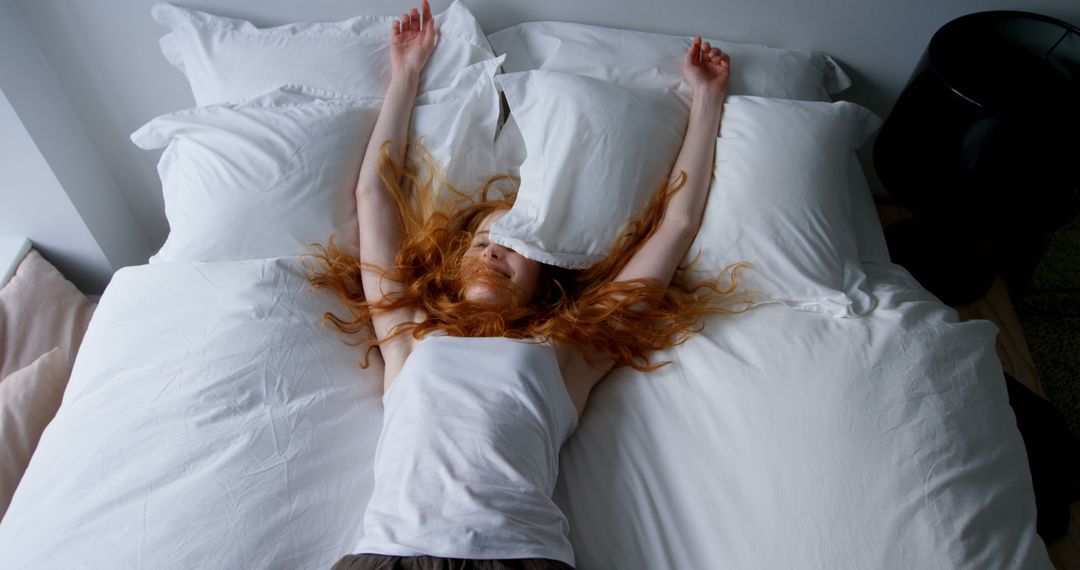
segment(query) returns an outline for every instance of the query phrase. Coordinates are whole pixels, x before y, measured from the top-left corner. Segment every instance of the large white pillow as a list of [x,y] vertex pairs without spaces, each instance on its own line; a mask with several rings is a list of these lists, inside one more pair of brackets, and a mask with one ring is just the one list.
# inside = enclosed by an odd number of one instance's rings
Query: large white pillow
[[[688,37],[626,30],[574,23],[547,21],[520,24],[487,36],[497,53],[507,53],[504,71],[513,72],[540,69],[579,74],[610,81],[627,86],[666,88],[676,84],[682,93],[688,92],[681,78],[681,61],[692,40]],[[759,45],[708,40],[732,55],[734,70],[730,86],[731,95],[752,95],[790,99],[831,101],[830,95],[851,86],[850,79],[832,58],[819,52],[775,48]],[[888,262],[889,256],[870,190],[857,158],[853,156],[848,168],[853,168],[851,194],[853,217],[860,259],[864,261]],[[524,141],[511,115],[500,131],[496,144],[499,170],[517,174],[525,157]]]
[[521,184],[514,207],[491,227],[491,239],[539,262],[581,270],[599,261],[618,236],[624,222],[637,214],[644,203],[666,182],[685,133],[689,110],[685,100],[670,90],[628,88],[610,82],[577,75],[548,71],[528,71],[497,76],[525,142],[528,154],[520,168]]
[[701,228],[688,253],[685,262],[701,252],[695,269],[714,274],[733,261],[748,261],[755,267],[740,274],[743,284],[766,294],[770,299],[798,309],[816,311],[839,317],[857,316],[873,308],[874,304],[860,260],[852,214],[852,192],[864,190],[865,182],[857,163],[853,163],[854,153],[880,125],[880,119],[865,108],[849,102],[828,103],[736,96],[728,98],[717,142],[714,176]]
[[[847,162],[849,184],[848,193],[852,209],[852,219],[859,258],[862,262],[888,263],[890,259],[884,234],[870,189],[858,157],[853,154]],[[513,115],[509,115],[497,135],[495,146],[496,171],[518,175],[527,153],[524,140]]]
[[[187,76],[197,105],[201,106],[235,100],[260,94],[285,83],[304,84],[361,96],[383,96],[389,79],[389,45],[393,16],[362,15],[336,22],[320,23],[296,23],[270,28],[258,28],[249,21],[223,17],[167,4],[157,4],[151,10],[152,18],[171,29],[160,41],[163,56]],[[464,3],[456,0],[443,12],[434,15],[440,31],[439,45],[428,64],[421,81],[420,93],[448,86],[462,68],[494,56],[479,25]]]
[[[688,88],[682,83],[681,64],[693,38],[688,37],[626,30],[568,22],[543,21],[522,23],[489,35],[488,39],[497,54],[507,53],[505,72],[515,72],[539,69],[584,75],[632,87],[677,88],[688,93]],[[709,39],[710,43],[731,55],[734,64],[730,87],[730,94],[809,100],[831,101],[830,95],[851,86],[850,80],[833,58],[818,52],[779,48]]]
[[[285,85],[260,96],[240,101],[184,110],[155,118],[131,135],[135,144],[147,150],[168,145],[158,164],[170,232],[162,248],[149,261],[217,261],[300,255],[309,243],[325,241],[332,232],[346,251],[356,251],[358,233],[354,192],[359,167],[381,105],[381,98],[359,98],[308,86]],[[452,183],[469,185],[492,169],[493,139],[498,118],[498,94],[492,78],[502,58],[494,58],[463,69],[451,86],[418,96],[409,134],[422,139],[445,168]]]
[[[763,293],[758,299],[841,317],[863,314],[874,306],[859,259],[849,194],[862,180],[860,171],[850,168],[854,152],[881,122],[870,111],[849,102],[830,103],[733,96],[728,99],[717,143],[715,173],[702,227],[685,261],[702,251],[694,270],[713,276],[728,264],[747,260],[753,266],[741,273],[743,286]],[[592,78],[547,71],[531,71],[499,76],[527,153],[520,169],[521,187],[514,208],[491,227],[491,239],[538,261],[570,268],[587,267],[604,256],[627,220],[639,212],[669,174],[681,144],[687,118],[681,98],[665,92],[631,89]]]

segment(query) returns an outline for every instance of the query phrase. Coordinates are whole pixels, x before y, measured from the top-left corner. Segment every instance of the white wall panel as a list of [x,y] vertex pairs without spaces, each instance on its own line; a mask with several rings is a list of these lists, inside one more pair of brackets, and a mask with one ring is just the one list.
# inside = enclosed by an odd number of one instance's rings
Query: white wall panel
[[31,237],[35,247],[69,279],[85,293],[94,293],[102,291],[114,271],[65,192],[4,94],[0,91],[0,170],[3,174],[0,180],[0,235]]

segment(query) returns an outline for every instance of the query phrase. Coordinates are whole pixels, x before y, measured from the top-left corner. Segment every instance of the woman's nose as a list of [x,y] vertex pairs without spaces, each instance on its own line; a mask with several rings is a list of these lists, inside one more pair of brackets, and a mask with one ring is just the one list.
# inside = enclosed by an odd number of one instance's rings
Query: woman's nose
[[493,242],[489,242],[489,244],[484,248],[483,253],[488,257],[496,259],[500,259],[503,255],[502,246]]

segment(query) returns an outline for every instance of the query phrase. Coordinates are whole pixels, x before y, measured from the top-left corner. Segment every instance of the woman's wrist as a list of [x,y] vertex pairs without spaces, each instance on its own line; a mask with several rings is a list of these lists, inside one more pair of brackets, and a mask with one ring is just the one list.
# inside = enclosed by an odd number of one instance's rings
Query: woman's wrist
[[397,84],[405,86],[414,86],[419,87],[421,71],[405,70],[392,70],[390,84]]
[[410,98],[415,98],[418,92],[420,82],[418,74],[406,72],[394,72],[391,76],[390,82],[387,89],[386,96],[391,99]]
[[723,113],[723,108],[726,97],[726,93],[719,93],[702,88],[693,90],[693,98],[691,108],[692,114],[695,114],[700,120],[715,121],[718,123]]
[[722,89],[713,88],[705,86],[696,86],[692,89],[692,93],[694,100],[700,100],[712,104],[722,105],[727,95],[727,90],[726,86]]

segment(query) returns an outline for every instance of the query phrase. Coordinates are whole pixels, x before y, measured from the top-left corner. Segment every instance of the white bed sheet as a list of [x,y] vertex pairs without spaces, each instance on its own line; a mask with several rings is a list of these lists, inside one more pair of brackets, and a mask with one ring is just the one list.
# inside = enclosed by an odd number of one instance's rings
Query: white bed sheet
[[[904,269],[890,264],[866,264],[878,307],[860,318],[843,319],[766,304],[739,316],[712,318],[705,332],[667,354],[676,363],[650,374],[618,369],[596,387],[580,426],[563,449],[555,499],[568,515],[579,568],[859,568],[1051,568],[1045,548],[1034,531],[1034,497],[1025,456],[994,350],[995,326],[987,321],[958,322],[955,312],[921,289]],[[319,314],[337,304],[326,292],[311,293],[296,257],[232,262],[158,264],[121,269],[105,292],[84,340],[61,409],[46,431],[0,529],[0,568],[327,568],[355,544],[372,484],[372,458],[381,423],[380,366],[357,369],[358,351],[345,346],[331,327],[319,328]]]

